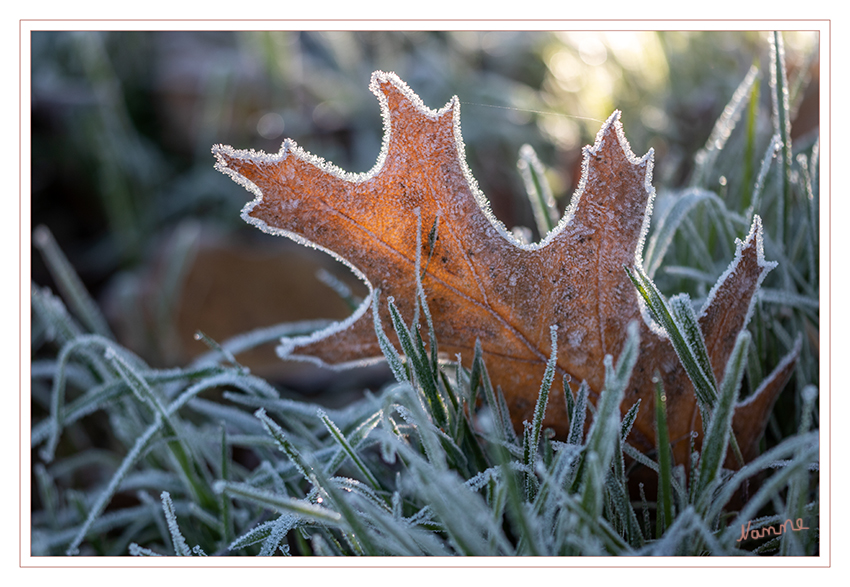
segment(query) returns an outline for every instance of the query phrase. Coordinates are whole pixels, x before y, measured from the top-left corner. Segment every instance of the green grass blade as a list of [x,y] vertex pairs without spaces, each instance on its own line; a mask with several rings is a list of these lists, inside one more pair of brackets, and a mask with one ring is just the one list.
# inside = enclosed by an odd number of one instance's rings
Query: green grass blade
[[[378,410],[366,418],[349,433],[345,441],[354,453],[381,421],[383,416],[382,411]],[[339,467],[344,461],[348,454],[347,450],[341,449],[331,460],[326,467],[325,470],[329,475],[334,474]],[[324,410],[320,409],[318,414],[327,416]]]
[[675,235],[683,221],[695,206],[711,198],[717,198],[713,193],[701,188],[690,188],[675,197],[675,201],[665,212],[659,221],[650,238],[643,254],[643,266],[648,276],[654,277],[663,260],[666,253],[673,241]]
[[760,84],[755,83],[752,87],[750,94],[747,116],[746,139],[744,151],[744,163],[742,184],[743,192],[740,209],[746,210],[750,205],[753,200],[751,189],[753,178],[753,166],[755,154],[756,134],[756,126],[759,110],[759,102]]
[[[228,550],[233,551],[240,550],[264,541],[271,535],[273,529],[280,518],[262,523],[255,526],[243,534],[231,541],[228,545]],[[220,494],[223,499],[229,499],[228,491],[221,491]],[[291,514],[284,514],[281,516],[291,516]],[[225,484],[222,488],[226,487],[227,480]]]
[[743,466],[730,477],[720,488],[706,516],[707,519],[716,519],[720,514],[723,508],[733,497],[736,492],[751,478],[766,470],[773,468],[775,464],[789,458],[796,459],[804,452],[811,456],[812,454],[817,455],[818,437],[818,432],[810,432],[805,435],[789,437]]
[[656,440],[658,455],[658,508],[656,538],[660,537],[673,522],[672,491],[672,457],[670,446],[666,410],[666,398],[660,376],[655,374],[655,404]]
[[575,416],[575,403],[576,401],[569,383],[570,377],[563,377],[563,389],[568,420],[568,422],[572,422]]
[[[273,524],[268,536],[264,541],[258,556],[273,556],[280,546],[286,535],[290,530],[297,526],[300,521],[297,517],[290,514],[283,514]],[[283,550],[284,554],[288,553],[288,546],[284,545]]]
[[103,380],[112,379],[101,355],[97,357],[93,347],[109,348],[113,344],[110,340],[98,335],[79,335],[67,342],[61,349],[58,356],[56,372],[51,389],[50,412],[50,432],[44,447],[39,452],[41,458],[48,463],[52,461],[65,421],[65,368],[69,363],[73,354],[80,354],[88,364],[97,368],[99,378]]
[[717,393],[716,388],[713,384],[713,377],[704,372],[696,351],[688,344],[688,337],[683,328],[674,316],[666,302],[651,279],[643,272],[642,268],[636,266],[631,269],[626,268],[627,273],[645,301],[653,318],[667,333],[675,351],[694,386],[697,398],[701,405],[710,410],[715,402]]
[[532,467],[537,458],[541,430],[550,391],[554,378],[557,359],[557,326],[553,325],[550,329],[551,341],[551,348],[550,357],[545,370],[534,412],[533,420],[528,444],[526,446],[524,464],[529,467]]
[[214,486],[214,490],[219,493],[225,493],[230,496],[255,503],[263,507],[284,513],[291,513],[311,522],[339,528],[342,524],[342,516],[337,512],[326,507],[314,504],[307,501],[274,494],[270,492],[256,488],[244,483],[217,481]]
[[439,426],[447,427],[448,419],[445,406],[442,399],[438,393],[436,381],[427,356],[420,353],[425,348],[417,348],[410,333],[405,324],[392,299],[388,299],[388,304],[393,325],[404,353],[411,365],[417,381],[421,385],[430,408]]
[[[416,308],[421,307],[427,325],[430,351],[431,371],[436,374],[439,370],[438,361],[438,344],[434,328],[432,316],[428,305],[426,295],[422,283],[422,273],[420,269],[421,259],[421,249],[417,246],[416,269],[417,303]],[[426,270],[436,246],[439,216],[437,215],[429,235],[429,256],[426,265]],[[421,216],[418,219],[418,230],[421,230]]]
[[819,259],[819,220],[817,216],[817,204],[814,192],[812,177],[809,167],[809,160],[804,154],[800,154],[797,158],[798,166],[801,172],[805,191],[807,206],[806,205],[807,232],[807,257],[810,280],[817,283],[819,276],[819,269],[817,260]]
[[[221,494],[219,502],[220,522],[223,532],[223,537],[226,542],[232,542],[234,538],[234,524],[230,501],[224,494]],[[222,424],[221,429],[221,479],[226,482],[231,480],[232,473],[232,464],[231,466],[232,454],[228,441],[226,428]]]
[[289,459],[304,479],[308,481],[312,482],[312,471],[310,466],[306,463],[298,449],[290,442],[282,428],[268,416],[263,408],[259,408],[253,415],[261,421],[267,432],[275,441],[280,449]]
[[380,484],[375,477],[350,444],[336,425],[330,420],[326,414],[322,411],[320,417],[325,426],[342,449],[352,461],[360,472],[361,472],[368,483],[376,490],[381,490]]
[[361,304],[363,300],[353,294],[350,287],[324,268],[319,268],[316,272],[316,279],[328,287],[342,299],[346,304],[351,312],[355,312]]
[[[439,429],[435,427],[421,400],[418,392],[409,385],[400,392],[400,405],[396,409],[405,420],[416,429],[423,448],[429,461],[439,470],[443,471],[448,468],[447,457],[451,456],[445,449],[446,444],[443,437],[438,433]],[[451,453],[456,455],[455,450]]]
[[138,556],[157,557],[164,556],[150,549],[139,546],[137,543],[131,543],[128,548],[128,551],[131,556]]
[[[91,388],[82,396],[65,405],[62,411],[62,425],[67,426],[100,409],[111,399],[119,397],[123,394],[129,392],[125,383],[120,380],[114,380]],[[49,438],[54,431],[55,423],[51,416],[33,425],[31,435],[31,446],[34,448]],[[44,459],[44,454],[39,454]]]
[[[308,320],[296,322],[287,322],[270,326],[259,328],[240,334],[228,339],[221,343],[221,349],[228,352],[231,356],[235,356],[267,343],[276,341],[282,338],[311,334],[316,331],[327,327],[331,322],[327,320]],[[192,362],[190,366],[197,367],[214,364],[221,353],[217,351],[210,351],[201,355]]]
[[199,478],[197,464],[191,452],[185,444],[171,413],[167,411],[151,388],[140,374],[118,353],[111,346],[107,346],[105,355],[131,390],[141,402],[150,405],[152,412],[162,421],[165,434],[170,438],[168,445],[188,488],[196,500],[205,506],[209,507],[213,505],[214,501],[213,497]]
[[745,213],[745,217],[750,224],[755,214],[761,214],[761,201],[764,188],[771,165],[776,156],[781,150],[782,141],[779,134],[775,134],[772,138],[763,157],[757,178],[752,190],[751,202]]
[[638,358],[640,337],[638,323],[633,321],[627,327],[627,336],[620,354],[618,360],[615,371],[616,381],[615,385],[624,391]]
[[586,381],[582,381],[577,392],[575,405],[573,411],[574,416],[570,423],[570,429],[567,441],[568,444],[579,445],[584,437],[584,429],[587,411],[587,405],[590,388]]
[[732,97],[717,120],[706,144],[696,155],[696,166],[691,183],[692,186],[704,186],[713,170],[718,154],[725,146],[745,107],[752,88],[759,77],[759,70],[757,66],[753,65],[735,91]]
[[380,555],[380,549],[376,547],[372,533],[367,528],[365,521],[346,499],[346,492],[341,490],[330,480],[326,476],[319,466],[311,466],[311,483],[326,495],[334,509],[340,514],[350,530],[350,534],[346,538],[358,554],[362,553],[371,556]]
[[161,420],[157,419],[142,435],[138,437],[135,443],[111,478],[105,489],[101,491],[89,510],[85,521],[77,530],[66,551],[66,555],[74,555],[79,553],[79,546],[86,537],[97,519],[103,512],[117,489],[132,467],[148,447],[151,441],[161,428]]
[[59,247],[49,229],[45,226],[38,226],[33,233],[33,243],[41,252],[49,271],[61,293],[73,312],[90,332],[97,334],[109,339],[115,339],[103,315],[97,305],[91,297],[70,263]]
[[508,414],[503,413],[503,403],[496,395],[491,383],[485,366],[483,360],[483,355],[480,341],[476,339],[472,368],[471,385],[476,385],[479,379],[484,392],[484,396],[487,404],[490,408],[497,433],[502,440],[509,442],[516,440],[516,436],[512,426],[509,422]]
[[616,476],[609,476],[606,481],[606,490],[611,497],[616,515],[622,526],[621,533],[631,546],[638,547],[644,545],[644,537],[641,531],[637,516],[631,503],[629,498],[628,489],[625,479],[622,475],[621,467]]
[[409,380],[404,364],[400,356],[384,332],[381,321],[379,312],[378,301],[380,294],[380,289],[375,289],[372,294],[372,311],[375,330],[380,347],[396,380],[400,383],[408,382]]
[[680,328],[688,347],[692,352],[702,371],[716,390],[717,384],[709,357],[704,338],[692,305],[690,298],[687,294],[680,294],[668,300],[672,314]]
[[[808,476],[804,473],[793,476],[788,484],[788,491],[785,503],[784,519],[798,520],[804,518],[805,512],[809,482]],[[803,401],[800,424],[798,428],[798,435],[805,435],[811,426],[813,409],[817,398],[817,387],[809,385],[802,390],[801,394]],[[789,532],[783,536],[780,545],[780,554],[800,556],[804,554],[802,546],[793,534]],[[799,449],[795,455],[796,459],[801,459],[803,450]]]
[[565,499],[564,502],[565,509],[579,518],[581,522],[595,537],[599,539],[609,554],[627,556],[633,554],[633,551],[628,544],[610,525],[604,518],[599,517],[595,517],[590,513],[579,503],[572,499]]
[[553,196],[551,188],[545,176],[545,170],[531,145],[526,144],[521,147],[517,166],[522,177],[526,189],[526,193],[532,208],[540,240],[544,238],[558,223],[560,214]]
[[732,420],[740,386],[746,363],[748,346],[752,335],[744,329],[738,336],[731,355],[727,363],[723,380],[720,387],[720,396],[717,403],[702,446],[696,497],[699,511],[705,511],[716,481],[719,477],[732,432]]
[[165,491],[161,493],[162,506],[176,555],[179,556],[191,556],[191,552],[179,528],[176,515],[174,510],[174,506],[169,493]]
[[640,397],[623,417],[620,436],[622,441],[625,442],[637,416],[641,403],[642,403]]
[[79,336],[83,334],[82,328],[68,312],[64,304],[47,287],[40,287],[32,282],[31,289],[32,317],[38,317],[44,325],[45,331],[44,337],[48,340],[53,341],[60,347],[64,346]]
[[777,218],[776,227],[776,240],[782,243],[786,222],[788,220],[791,201],[791,176],[792,154],[789,95],[783,38],[781,32],[775,30],[770,37],[770,67],[774,122],[775,131],[780,137],[782,153],[782,188],[780,192],[780,199],[776,207]]
[[528,554],[534,556],[545,554],[545,550],[541,550],[535,526],[532,520],[533,513],[527,508],[527,493],[523,491],[518,477],[528,479],[533,473],[526,470],[519,475],[513,470],[509,453],[502,447],[494,447],[495,459],[501,466],[500,484],[505,494],[505,505],[507,516],[517,535],[521,537],[517,545],[517,554]]
[[721,543],[736,541],[735,535],[740,532],[741,525],[745,525],[751,520],[757,516],[760,509],[775,499],[795,476],[807,473],[810,464],[817,461],[818,447],[816,443],[810,443],[808,447],[777,472],[773,473],[761,486],[756,494],[752,496],[721,536]]
[[597,403],[597,410],[587,440],[582,483],[582,505],[592,517],[598,517],[601,512],[604,482],[618,447],[617,443],[621,427],[619,407],[638,354],[639,334],[637,323],[633,322],[628,326],[628,335],[615,369],[611,355],[606,355],[604,361],[606,373],[604,387]]

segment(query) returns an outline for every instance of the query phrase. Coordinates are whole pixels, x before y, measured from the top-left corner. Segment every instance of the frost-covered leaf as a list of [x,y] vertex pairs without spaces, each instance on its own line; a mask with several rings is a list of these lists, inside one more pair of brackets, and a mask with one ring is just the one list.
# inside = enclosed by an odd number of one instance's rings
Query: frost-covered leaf
[[[400,317],[414,318],[418,290],[417,267],[441,351],[451,358],[459,354],[469,366],[478,340],[494,387],[502,390],[516,430],[531,419],[551,349],[550,326],[555,325],[557,346],[555,386],[567,380],[574,391],[583,380],[595,404],[605,381],[604,356],[622,353],[628,323],[639,320],[641,348],[621,406],[626,409],[640,399],[645,408],[637,413],[629,441],[644,451],[655,448],[653,373],[659,372],[666,393],[669,431],[676,462],[686,463],[691,432],[703,432],[693,387],[665,333],[644,316],[638,294],[623,268],[642,266],[641,254],[651,212],[653,153],[635,157],[624,135],[619,112],[614,112],[599,131],[594,145],[585,148],[582,181],[562,219],[540,243],[522,243],[495,218],[466,165],[460,127],[460,101],[455,97],[439,111],[430,110],[394,73],[375,72],[370,87],[380,102],[385,126],[384,144],[374,168],[363,174],[347,173],[286,140],[277,155],[216,145],[217,168],[256,196],[243,210],[243,219],[264,231],[321,249],[350,266],[371,292],[349,318],[308,336],[283,338],[278,354],[339,367],[362,364],[382,358],[382,347],[374,331],[377,323],[391,342],[398,344],[387,300],[392,299]],[[715,380],[720,380],[738,334],[748,321],[753,296],[771,264],[763,259],[761,219],[756,216],[746,240],[739,243],[734,261],[715,286],[697,318]],[[770,402],[751,401],[746,423],[735,417],[735,428],[740,446],[751,446],[763,430]],[[562,439],[569,433],[564,394],[550,394],[543,426],[552,427]]]

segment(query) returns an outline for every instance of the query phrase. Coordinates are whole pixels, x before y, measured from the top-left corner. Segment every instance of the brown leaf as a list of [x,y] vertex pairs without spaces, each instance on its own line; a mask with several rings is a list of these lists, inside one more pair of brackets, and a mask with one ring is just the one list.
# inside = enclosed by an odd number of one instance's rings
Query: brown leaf
[[[617,111],[603,125],[592,147],[585,147],[582,182],[560,224],[538,244],[520,244],[492,214],[465,162],[456,96],[441,111],[430,110],[395,74],[375,72],[370,88],[380,101],[385,129],[383,149],[374,168],[365,174],[348,174],[286,140],[276,155],[215,146],[216,167],[256,196],[242,211],[243,219],[261,229],[326,251],[348,264],[373,292],[380,288],[382,322],[393,340],[386,299],[392,297],[406,320],[413,318],[417,267],[422,268],[422,279],[441,352],[470,362],[476,338],[481,342],[491,379],[503,389],[515,427],[531,417],[550,350],[550,325],[558,326],[557,386],[565,377],[574,386],[586,379],[595,399],[604,381],[603,356],[620,354],[631,320],[641,325],[641,351],[626,394],[623,410],[640,398],[643,402],[629,440],[645,451],[655,446],[652,374],[661,373],[668,398],[669,428],[677,462],[685,462],[691,431],[702,431],[693,389],[668,339],[643,316],[638,296],[623,267],[641,263],[640,254],[649,221],[654,190],[651,184],[653,153],[636,158],[624,136]],[[757,217],[745,242],[739,244],[735,259],[710,296],[699,318],[716,378],[720,379],[738,333],[746,324],[754,293],[770,265],[763,260],[760,221]],[[369,298],[348,319],[310,337],[283,339],[279,354],[340,366],[382,358],[374,331]],[[551,393],[545,421],[561,437],[568,431],[563,394]],[[768,411],[760,408],[752,414],[754,431],[766,420]],[[437,226],[433,246],[428,233]]]

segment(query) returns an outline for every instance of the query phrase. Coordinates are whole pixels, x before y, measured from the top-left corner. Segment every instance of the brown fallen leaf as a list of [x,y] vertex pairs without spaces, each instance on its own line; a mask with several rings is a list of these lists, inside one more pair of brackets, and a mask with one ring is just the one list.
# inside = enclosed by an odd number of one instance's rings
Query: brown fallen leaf
[[[641,252],[651,213],[653,153],[636,158],[624,136],[617,111],[601,127],[593,147],[585,147],[582,180],[561,222],[540,243],[522,244],[493,216],[465,162],[457,97],[438,111],[431,110],[393,73],[375,72],[370,87],[379,99],[384,119],[384,143],[376,165],[366,174],[350,174],[307,152],[288,139],[276,155],[219,145],[213,148],[218,168],[256,196],[242,211],[243,219],[264,231],[322,249],[347,264],[373,291],[380,289],[382,323],[394,341],[386,299],[392,297],[405,320],[414,317],[415,271],[419,267],[439,346],[450,358],[459,353],[468,364],[479,339],[492,381],[503,389],[515,427],[531,418],[550,349],[550,326],[557,325],[558,352],[556,386],[566,378],[574,386],[586,379],[595,399],[604,381],[603,356],[620,354],[629,322],[639,321],[642,347],[622,408],[643,400],[629,440],[643,451],[655,448],[652,374],[660,372],[667,395],[669,430],[677,462],[686,462],[690,435],[702,429],[693,388],[666,336],[643,315],[637,293],[623,268],[641,263]],[[699,317],[715,376],[719,382],[739,331],[746,325],[756,288],[771,265],[763,259],[761,224],[757,216],[745,241],[738,244],[736,257],[713,290]],[[283,339],[278,353],[283,357],[304,358],[339,367],[382,358],[375,334],[369,298],[347,319],[309,337]],[[741,450],[751,459],[774,401],[791,369],[778,369],[759,390],[759,396],[736,410],[734,425]],[[551,393],[544,423],[563,438],[568,430],[563,394]],[[793,367],[795,355],[783,362]]]

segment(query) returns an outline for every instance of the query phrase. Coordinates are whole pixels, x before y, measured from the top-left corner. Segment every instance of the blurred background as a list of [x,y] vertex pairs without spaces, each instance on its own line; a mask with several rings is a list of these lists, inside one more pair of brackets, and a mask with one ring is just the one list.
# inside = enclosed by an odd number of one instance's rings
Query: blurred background
[[[431,108],[440,108],[455,94],[461,101],[461,122],[469,166],[497,216],[507,227],[526,226],[539,239],[516,163],[521,145],[531,144],[544,164],[561,211],[565,208],[579,180],[581,152],[614,109],[620,109],[627,137],[636,155],[655,149],[654,181],[662,207],[665,193],[688,184],[696,152],[705,145],[714,124],[753,64],[769,79],[767,32],[211,32],[36,32],[32,34],[32,227],[47,226],[105,312],[120,342],[156,366],[177,366],[208,349],[192,337],[198,329],[218,341],[250,329],[293,320],[346,317],[351,307],[316,276],[321,268],[364,295],[366,289],[326,255],[262,233],[244,223],[238,213],[251,195],[214,169],[210,147],[217,143],[276,152],[285,137],[344,169],[360,173],[373,167],[381,145],[382,127],[378,102],[367,87],[373,70],[395,71]],[[792,135],[796,145],[814,141],[818,123],[817,33],[785,32],[784,36],[789,77],[811,80],[797,100]],[[271,345],[244,359],[254,372],[308,395],[333,384],[328,374],[278,361]],[[760,123],[764,140],[755,152],[763,153],[771,134],[770,94],[763,79]],[[37,251],[33,251],[32,278],[36,284],[54,286]],[[348,385],[368,384],[382,376],[380,371],[349,375]],[[712,177],[708,187],[725,185],[726,178]]]

